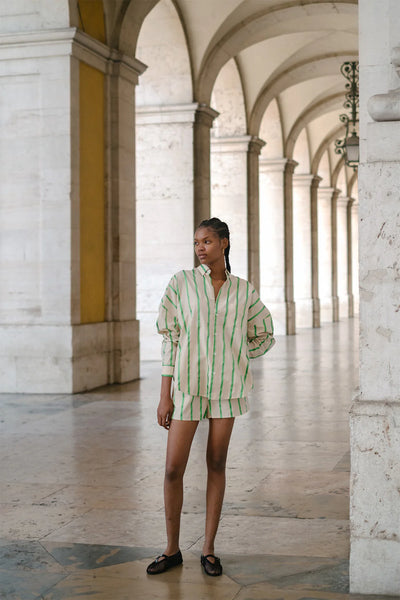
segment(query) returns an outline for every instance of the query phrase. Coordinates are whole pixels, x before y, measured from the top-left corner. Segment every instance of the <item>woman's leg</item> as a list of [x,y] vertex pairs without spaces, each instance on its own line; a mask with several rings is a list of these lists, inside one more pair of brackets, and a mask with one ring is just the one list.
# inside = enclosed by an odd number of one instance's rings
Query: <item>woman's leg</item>
[[187,463],[192,442],[195,433],[198,425],[198,421],[182,421],[173,419],[169,428],[168,437],[166,463],[164,486],[164,494],[165,512],[167,536],[167,547],[164,553],[168,556],[175,554],[179,549],[179,544],[180,522],[183,499],[183,477]]
[[214,542],[218,527],[221,512],[225,489],[225,470],[227,454],[231,435],[234,423],[234,418],[222,418],[218,419],[209,419],[209,432],[207,450],[207,466],[208,470],[207,491],[207,504],[206,515],[205,538],[203,549],[203,555],[214,554]]

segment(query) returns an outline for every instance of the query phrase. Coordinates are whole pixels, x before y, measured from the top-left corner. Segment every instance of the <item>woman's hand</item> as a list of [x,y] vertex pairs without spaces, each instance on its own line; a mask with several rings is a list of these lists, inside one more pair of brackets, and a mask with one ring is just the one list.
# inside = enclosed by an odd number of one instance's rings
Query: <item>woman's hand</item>
[[173,405],[173,401],[170,394],[167,395],[163,396],[162,395],[159,403],[157,411],[157,416],[158,424],[168,430],[169,429],[173,411],[174,406]]

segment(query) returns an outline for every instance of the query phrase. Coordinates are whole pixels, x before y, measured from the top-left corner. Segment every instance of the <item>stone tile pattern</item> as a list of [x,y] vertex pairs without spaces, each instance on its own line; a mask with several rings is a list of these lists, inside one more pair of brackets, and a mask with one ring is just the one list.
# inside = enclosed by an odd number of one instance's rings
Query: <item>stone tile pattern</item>
[[121,386],[110,386],[86,394],[70,396],[4,395],[0,397],[1,454],[0,483],[1,528],[0,533],[0,598],[10,600],[62,600],[89,597],[95,600],[186,598],[260,600],[362,599],[348,594],[348,493],[349,473],[348,410],[355,382],[356,322],[350,321],[280,339],[273,353],[253,364],[255,379],[251,413],[236,421],[229,457],[227,490],[216,550],[223,560],[224,576],[215,580],[202,574],[199,558],[203,537],[205,502],[205,450],[207,423],[198,427],[186,475],[181,544],[185,564],[157,578],[146,576],[145,567],[154,556],[163,551],[165,542],[162,487],[166,432],[156,425],[155,414],[159,390],[159,364],[151,362],[142,363],[142,380]]

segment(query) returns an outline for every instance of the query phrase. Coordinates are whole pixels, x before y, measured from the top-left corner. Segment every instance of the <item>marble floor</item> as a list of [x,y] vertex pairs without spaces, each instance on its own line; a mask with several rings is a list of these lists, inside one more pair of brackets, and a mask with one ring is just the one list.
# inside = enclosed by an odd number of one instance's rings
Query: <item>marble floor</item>
[[383,598],[348,594],[349,515],[348,510],[349,460],[348,412],[357,382],[357,320],[350,320],[280,339],[268,355],[252,363],[255,385],[251,398],[251,413],[236,420],[229,456],[227,490],[216,550],[223,562],[224,576],[214,579],[202,574],[199,559],[203,536],[205,500],[205,447],[208,423],[202,423],[197,431],[186,475],[181,544],[185,564],[163,575],[149,577],[144,568],[165,546],[162,490],[164,453],[167,433],[156,424],[155,415],[159,392],[159,364],[151,362],[142,363],[142,380],[78,395],[0,395],[1,460],[0,465],[0,599],[18,600],[72,600],[84,598],[95,600],[214,600],[333,600]]

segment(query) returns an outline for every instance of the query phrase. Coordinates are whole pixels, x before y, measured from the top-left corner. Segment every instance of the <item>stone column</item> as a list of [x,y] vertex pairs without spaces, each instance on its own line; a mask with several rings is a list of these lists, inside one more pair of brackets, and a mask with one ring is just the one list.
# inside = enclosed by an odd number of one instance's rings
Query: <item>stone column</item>
[[354,198],[350,198],[347,205],[347,212],[346,216],[347,226],[347,282],[348,304],[348,315],[350,318],[354,317],[354,305],[353,282],[353,236],[352,207],[354,202]]
[[259,216],[259,156],[262,148],[266,142],[254,136],[249,142],[247,158],[247,214],[248,236],[248,278],[258,291],[260,288],[260,239]]
[[331,272],[332,282],[332,318],[333,322],[339,321],[339,308],[338,285],[338,268],[337,245],[337,200],[341,190],[335,189],[332,194],[331,201],[331,246],[332,268]]
[[273,317],[275,332],[281,336],[287,333],[287,316],[285,288],[285,229],[284,206],[284,173],[287,159],[269,159],[261,158],[259,162],[260,176],[260,292],[262,300],[269,308]]
[[193,199],[193,127],[197,105],[191,104],[184,105],[138,106],[136,110],[137,182],[136,193],[137,201],[137,307],[140,326],[141,358],[145,360],[159,360],[160,352],[160,337],[157,333],[155,326],[161,296],[174,272],[193,266],[193,234],[194,230]]
[[321,322],[332,322],[333,318],[332,285],[332,246],[331,205],[333,188],[327,187],[319,187],[318,192],[318,238],[319,260],[318,270],[319,276],[320,318]]
[[294,284],[294,298],[296,305],[296,327],[312,327],[313,323],[312,280],[311,224],[311,196],[310,192],[313,176],[308,174],[293,175],[293,262]]
[[250,136],[223,138],[211,137],[211,214],[227,221],[231,232],[231,242],[230,260],[234,274],[248,280],[248,206],[246,201],[247,195],[247,166],[246,159]]
[[138,82],[138,76],[145,70],[145,66],[114,51],[109,62],[109,216],[108,223],[109,241],[109,311],[108,318],[113,324],[113,343],[110,381],[120,383],[139,378],[139,324],[136,313],[136,199],[135,176],[135,88]]
[[351,207],[352,237],[352,280],[353,284],[352,288],[353,292],[353,297],[354,315],[359,314],[359,255],[358,250],[359,238],[358,207],[358,201],[354,200]]
[[296,311],[294,299],[293,266],[293,176],[294,170],[298,163],[292,159],[286,162],[284,173],[284,213],[285,243],[285,291],[286,313],[286,334],[291,335],[296,333]]
[[[120,79],[130,80],[130,95],[144,64],[113,55],[108,47],[75,28],[2,36],[0,43],[0,68],[4,106],[1,137],[4,148],[0,168],[3,194],[2,201],[1,238],[4,251],[0,277],[0,389],[5,392],[70,393],[92,388],[114,381],[114,377],[134,377],[138,372],[138,343],[135,317],[134,252],[121,253],[124,276],[118,291],[123,297],[124,310],[114,311],[111,300],[115,268],[111,268],[111,215],[116,204],[115,193],[123,198],[122,203],[134,203],[134,150],[128,145],[130,162],[117,174],[106,154],[114,122],[106,117],[111,96],[107,74],[120,63]],[[126,195],[111,190],[116,181],[126,180]],[[134,220],[134,211],[123,216],[127,238],[132,234],[127,217]],[[134,121],[125,121],[126,136],[134,138]],[[133,96],[125,102],[130,105],[124,117],[132,112]]]
[[400,176],[400,82],[393,67],[400,71],[400,5],[397,1],[387,0],[372,3],[367,0],[359,2],[360,26],[360,143],[361,155],[359,169],[360,251],[360,391],[351,409],[351,533],[350,584],[352,593],[376,594],[400,596],[400,350],[400,235],[399,186]]
[[194,187],[194,222],[196,227],[202,220],[210,218],[210,131],[214,119],[220,114],[206,105],[198,105],[195,115],[193,131],[193,165]]
[[312,326],[316,328],[320,327],[320,310],[319,287],[319,258],[318,235],[318,190],[319,184],[322,179],[321,177],[314,175],[311,182],[311,276],[312,280],[311,287],[313,313]]
[[339,307],[339,317],[348,317],[349,298],[348,289],[348,231],[347,214],[348,198],[345,196],[339,195],[337,202],[337,276],[337,291]]

